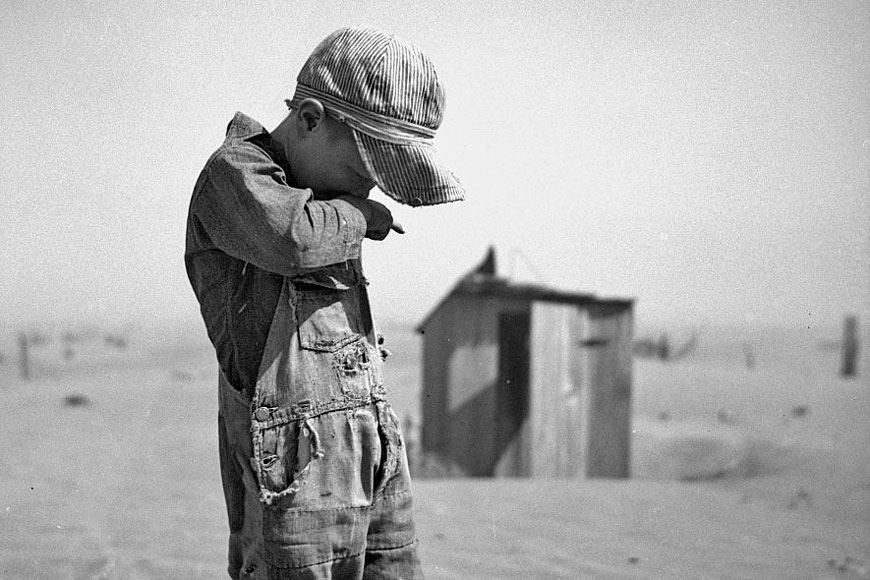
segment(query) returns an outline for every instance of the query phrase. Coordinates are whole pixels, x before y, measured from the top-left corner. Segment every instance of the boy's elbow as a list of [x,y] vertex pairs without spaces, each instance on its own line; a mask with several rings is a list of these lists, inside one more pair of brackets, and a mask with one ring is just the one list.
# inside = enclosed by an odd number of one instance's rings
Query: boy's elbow
[[317,233],[313,223],[308,218],[305,212],[301,212],[289,225],[283,236],[286,246],[286,251],[292,260],[301,267],[308,267],[312,251],[316,246],[316,239]]

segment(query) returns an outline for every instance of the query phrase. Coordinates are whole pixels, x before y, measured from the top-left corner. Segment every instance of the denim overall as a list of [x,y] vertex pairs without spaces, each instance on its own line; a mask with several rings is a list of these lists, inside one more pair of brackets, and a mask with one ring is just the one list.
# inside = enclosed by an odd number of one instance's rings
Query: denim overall
[[266,578],[283,580],[307,578],[422,578],[416,549],[407,459],[396,416],[385,398],[381,350],[370,312],[366,283],[360,274],[357,285],[335,289],[285,278],[266,342],[253,399],[231,386],[222,372],[220,384],[221,463],[231,529],[229,572],[233,578]]
[[314,200],[310,190],[294,188],[286,179],[291,173],[282,147],[254,120],[238,112],[229,124],[224,144],[211,156],[196,182],[188,216],[185,264],[220,366],[219,440],[222,478],[230,525],[229,573],[232,578],[419,578],[407,461],[395,414],[385,400],[381,352],[372,318],[359,256],[367,225],[361,213],[347,202]]

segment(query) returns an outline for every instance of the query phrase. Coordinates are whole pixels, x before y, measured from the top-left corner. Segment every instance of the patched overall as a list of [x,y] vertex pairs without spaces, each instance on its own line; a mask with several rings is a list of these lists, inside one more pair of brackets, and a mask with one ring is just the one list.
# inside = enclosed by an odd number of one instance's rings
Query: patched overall
[[222,473],[231,529],[229,573],[234,578],[298,579],[303,578],[422,578],[416,550],[407,459],[396,416],[385,398],[382,368],[382,353],[371,317],[365,281],[346,288],[329,288],[285,278],[264,351],[253,400],[232,386],[222,373],[220,384],[220,433]]

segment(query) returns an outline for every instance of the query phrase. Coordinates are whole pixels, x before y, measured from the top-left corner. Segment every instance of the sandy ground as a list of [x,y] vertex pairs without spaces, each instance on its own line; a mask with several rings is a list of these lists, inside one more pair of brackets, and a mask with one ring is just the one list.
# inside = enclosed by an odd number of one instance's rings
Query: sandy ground
[[[428,578],[700,578],[771,579],[870,578],[870,388],[865,371],[860,380],[840,380],[830,354],[790,361],[760,359],[756,369],[699,356],[696,360],[670,364],[639,360],[635,363],[634,479],[621,481],[481,480],[419,480],[415,483],[418,526],[424,565]],[[24,384],[9,361],[0,368],[0,417],[3,439],[0,449],[0,579],[210,579],[223,577],[226,524],[217,460],[215,373],[200,351],[152,352],[134,349],[92,364],[54,365]],[[414,358],[398,356],[392,364],[393,384],[412,384],[417,378]],[[396,406],[402,413],[414,412],[414,387],[396,393]],[[64,404],[68,395],[83,395],[88,404],[73,406]]]

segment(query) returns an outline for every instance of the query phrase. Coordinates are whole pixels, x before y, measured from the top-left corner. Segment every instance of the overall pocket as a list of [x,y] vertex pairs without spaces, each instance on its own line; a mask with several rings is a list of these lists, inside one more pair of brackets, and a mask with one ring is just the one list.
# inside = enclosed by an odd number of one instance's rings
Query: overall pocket
[[324,456],[318,432],[310,418],[281,423],[263,428],[255,427],[254,448],[254,469],[258,475],[261,501],[269,505],[280,498],[296,494],[304,483],[310,470],[312,461],[320,459]]
[[299,343],[302,349],[324,352],[334,352],[364,337],[368,330],[361,317],[358,291],[354,289],[344,290],[325,289],[321,290],[297,290],[296,315],[297,319]]
[[261,484],[269,492],[280,493],[289,487],[292,481],[297,459],[299,428],[296,422],[281,424],[263,429],[260,433],[261,441],[261,447],[258,459],[262,476]]
[[405,449],[398,418],[391,406],[386,402],[378,402],[377,408],[382,451],[381,465],[376,474],[375,500],[385,495],[393,495],[410,490],[410,477]]

